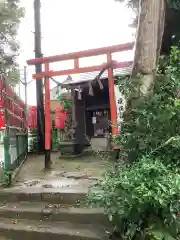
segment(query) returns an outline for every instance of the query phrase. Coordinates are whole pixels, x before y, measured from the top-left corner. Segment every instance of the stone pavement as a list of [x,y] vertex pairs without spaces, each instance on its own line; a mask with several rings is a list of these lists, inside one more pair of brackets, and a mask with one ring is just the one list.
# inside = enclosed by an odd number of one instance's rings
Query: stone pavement
[[30,240],[37,240],[41,239],[46,240],[52,239],[57,240],[61,239],[66,240],[105,240],[109,239],[109,225],[103,209],[88,208],[84,203],[85,198],[89,187],[97,181],[104,171],[105,167],[109,163],[92,157],[84,157],[68,160],[59,159],[58,154],[52,154],[52,169],[48,171],[43,171],[44,163],[44,156],[36,156],[30,155],[25,163],[22,167],[12,187],[5,189],[0,189],[0,238],[19,240],[23,234],[23,239]]
[[82,156],[77,158],[69,159],[59,159],[59,153],[51,153],[51,159],[53,163],[51,171],[44,171],[44,155],[38,156],[34,155],[30,155],[18,175],[14,184],[15,186],[24,187],[29,187],[58,188],[62,188],[67,186],[71,187],[72,186],[79,187],[84,186],[88,187],[88,185],[97,180],[101,176],[104,171],[105,167],[108,163],[100,159],[97,159],[93,156]]

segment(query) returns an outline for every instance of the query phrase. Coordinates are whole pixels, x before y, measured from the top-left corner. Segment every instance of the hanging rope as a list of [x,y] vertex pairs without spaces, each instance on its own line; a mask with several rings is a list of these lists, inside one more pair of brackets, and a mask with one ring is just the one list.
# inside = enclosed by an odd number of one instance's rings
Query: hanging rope
[[94,94],[93,93],[93,89],[92,84],[89,80],[88,86],[89,84],[89,95],[93,96]]
[[52,77],[49,78],[53,81],[53,82],[57,84],[57,86],[64,87],[64,84],[61,83],[56,80]]
[[98,77],[97,81],[101,90],[105,89],[104,88],[104,87],[100,79]]
[[78,88],[78,100],[82,100],[82,97],[80,85]]
[[101,90],[105,89],[104,88],[104,87],[100,79],[100,78],[102,75],[107,69],[112,67],[114,62],[116,61],[112,61],[108,63],[103,67],[103,68],[98,75],[98,77],[97,75],[93,81],[97,81]]
[[72,78],[69,74],[67,78],[65,81],[65,82],[72,81]]
[[[88,81],[89,89],[89,95],[93,96],[94,95],[93,92],[92,82],[97,81],[101,90],[105,89],[104,88],[103,84],[100,78],[101,78],[101,77],[105,71],[112,67],[113,67],[113,63],[116,61],[112,61],[106,64],[105,65],[99,73],[98,76],[97,75],[93,81],[92,79],[89,83]],[[65,81],[66,82],[60,83],[54,79],[55,78],[50,77],[58,86],[65,87],[69,89],[69,86],[73,86],[75,84],[72,82],[72,78],[69,74],[67,78]],[[80,98],[80,94],[78,92],[78,94]],[[76,86],[77,88],[77,85]]]
[[68,87],[67,89],[68,93],[68,97],[70,93],[70,89],[71,90],[69,86]]

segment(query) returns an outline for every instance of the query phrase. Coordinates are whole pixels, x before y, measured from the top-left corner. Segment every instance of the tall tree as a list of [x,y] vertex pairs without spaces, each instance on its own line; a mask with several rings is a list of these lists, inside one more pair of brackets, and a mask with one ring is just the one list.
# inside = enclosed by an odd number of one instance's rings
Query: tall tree
[[[138,105],[144,101],[144,97],[151,93],[154,85],[157,66],[157,62],[160,55],[161,46],[162,42],[162,38],[164,31],[165,10],[166,8],[165,0],[140,0],[138,8],[138,22],[136,36],[136,44],[135,49],[134,62],[132,71],[132,75],[129,84],[130,84],[127,99],[127,106],[126,110],[124,114],[124,122],[126,123],[133,119],[132,118],[133,113],[136,112]],[[136,157],[134,149],[136,149],[136,145],[128,153],[129,162],[133,161]],[[126,130],[126,124],[122,125],[122,132]]]
[[[129,107],[131,108],[134,103],[143,95],[148,93],[152,86],[154,81],[154,73],[156,68],[156,64],[160,53],[163,35],[164,31],[165,9],[166,8],[165,4],[165,0],[140,0],[139,2],[130,0],[128,2],[129,6],[132,6],[139,10],[137,11],[138,15],[138,21],[136,37],[136,44],[134,60],[134,64],[132,74],[132,83],[134,90],[131,95],[129,101]],[[139,4],[137,7],[137,2]],[[138,75],[141,74],[141,77]]]
[[0,72],[1,74],[5,74],[10,83],[16,82],[18,80],[19,72],[19,67],[16,61],[16,57],[18,56],[19,51],[19,44],[16,38],[17,36],[21,18],[24,16],[24,10],[20,5],[20,0],[4,0],[0,1]]
[[[180,1],[178,0],[166,0],[165,3],[166,3],[165,16],[165,24],[164,35],[162,40],[161,53],[166,55],[170,53],[170,47],[172,44],[176,44],[180,39],[180,32],[179,28],[177,24],[180,20]],[[140,0],[115,0],[118,2],[125,2],[127,6],[127,7],[131,8],[134,14],[134,18],[132,23],[129,25],[135,28],[137,28],[138,22],[138,18],[139,14],[140,4],[139,5]],[[172,36],[176,36],[176,38],[173,38],[172,40]]]

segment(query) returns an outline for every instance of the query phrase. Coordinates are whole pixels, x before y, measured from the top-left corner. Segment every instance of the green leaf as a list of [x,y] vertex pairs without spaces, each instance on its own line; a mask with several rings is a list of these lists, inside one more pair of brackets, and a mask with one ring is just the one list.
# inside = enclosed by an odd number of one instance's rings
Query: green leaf
[[158,240],[163,240],[164,238],[164,233],[160,231],[156,230],[153,230],[149,232],[149,233],[151,237],[152,235],[153,239]]

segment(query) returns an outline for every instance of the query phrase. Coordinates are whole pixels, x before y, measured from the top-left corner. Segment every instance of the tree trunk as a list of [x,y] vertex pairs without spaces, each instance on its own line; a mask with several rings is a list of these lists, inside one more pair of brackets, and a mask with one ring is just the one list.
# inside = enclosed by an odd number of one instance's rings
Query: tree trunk
[[[134,63],[132,74],[132,83],[135,89],[130,97],[129,104],[133,105],[136,101],[138,99],[149,92],[153,85],[154,79],[154,75],[156,68],[157,60],[159,56],[161,47],[164,30],[165,8],[165,0],[140,0],[139,7],[140,11],[139,12],[139,17],[136,44]],[[142,77],[138,78],[138,74],[142,74]]]
[[165,21],[166,7],[166,3],[164,0],[160,2],[159,17],[158,32],[158,38],[157,53],[157,61],[158,59],[159,58],[162,47],[162,43],[165,27]]

